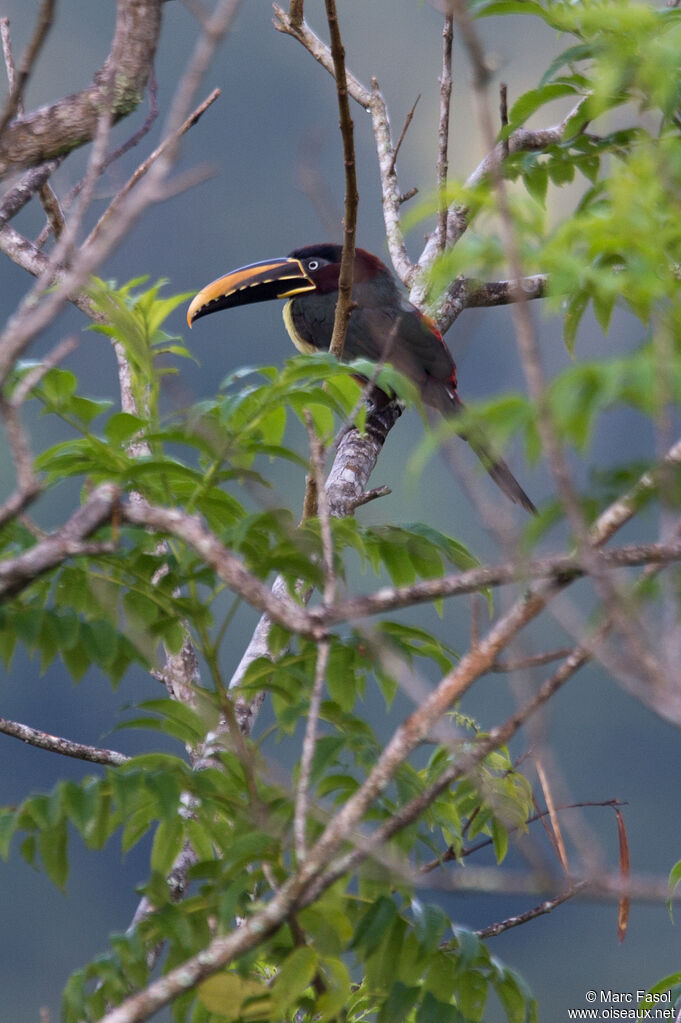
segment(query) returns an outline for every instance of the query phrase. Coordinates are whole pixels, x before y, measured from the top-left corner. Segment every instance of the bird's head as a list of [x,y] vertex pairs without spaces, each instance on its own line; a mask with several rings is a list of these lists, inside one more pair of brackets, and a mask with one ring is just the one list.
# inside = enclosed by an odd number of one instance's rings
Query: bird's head
[[[266,260],[235,269],[204,287],[193,299],[188,309],[187,320],[190,327],[199,318],[219,310],[272,299],[290,299],[305,293],[331,294],[338,291],[342,246],[334,244],[317,244],[296,249],[286,257]],[[390,272],[380,260],[365,250],[357,248],[355,252],[354,281],[359,284],[386,276],[391,279]]]

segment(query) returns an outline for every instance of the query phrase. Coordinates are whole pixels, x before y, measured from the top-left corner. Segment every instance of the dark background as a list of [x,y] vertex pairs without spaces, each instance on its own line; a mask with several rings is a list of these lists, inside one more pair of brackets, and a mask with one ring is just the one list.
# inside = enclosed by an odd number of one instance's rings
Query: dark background
[[[343,181],[335,92],[330,78],[294,40],[274,32],[270,2],[257,0],[244,5],[200,95],[219,85],[223,95],[187,137],[179,169],[207,163],[216,170],[211,180],[149,211],[100,273],[122,282],[143,273],[168,279],[171,291],[194,290],[228,269],[315,241],[332,240],[329,223],[341,224]],[[602,671],[591,667],[575,678],[550,706],[544,729],[570,798],[575,800],[624,799],[634,871],[664,876],[679,856],[679,748],[677,732],[626,695]],[[126,928],[137,902],[132,886],[144,876],[144,847],[122,858],[115,838],[104,854],[89,853],[73,840],[71,877],[64,895],[14,855],[11,865],[1,863],[0,1023],[35,1021],[43,1004],[58,1018],[58,994],[68,974],[105,947],[108,932]],[[678,935],[664,905],[633,905],[626,942],[617,945],[615,905],[579,901],[491,941],[491,951],[523,974],[539,1000],[541,1019],[566,1020],[568,1007],[581,1008],[588,988],[635,991],[680,968]],[[425,197],[433,191],[442,21],[433,7],[411,0],[342,0],[339,10],[349,66],[366,83],[375,74],[388,101],[396,134],[418,93],[423,94],[397,166],[403,191],[417,184]],[[9,673],[0,673],[0,713],[57,734],[133,752],[158,743],[157,736],[111,731],[130,704],[159,695],[158,684],[140,671],[131,672],[116,693],[94,670],[75,688],[58,664],[41,675],[39,665],[18,654]],[[393,495],[361,513],[364,520],[408,521],[420,518],[458,537],[484,558],[490,549],[472,508],[441,461],[432,460],[417,484],[403,478],[408,449],[422,437],[421,421],[412,411],[403,417],[388,442],[373,482],[391,484]],[[276,303],[207,318],[185,339],[201,364],[185,363],[165,394],[170,408],[213,394],[221,377],[240,364],[279,363],[291,353]],[[30,108],[85,86],[109,49],[115,6],[84,0],[64,0],[27,94]],[[509,311],[465,313],[447,338],[457,361],[462,395],[470,399],[522,387]],[[560,44],[528,18],[493,19],[483,25],[484,40],[513,96],[535,84]],[[139,148],[114,167],[102,186],[93,217],[159,139],[164,115],[195,35],[193,19],[179,3],[167,3],[156,68],[162,116]],[[88,769],[0,736],[0,803],[11,803],[64,777],[82,778]],[[114,359],[103,337],[84,332],[81,314],[69,310],[30,354],[36,354],[68,332],[81,332],[81,344],[72,361],[88,394],[117,398]],[[360,194],[358,243],[386,258],[375,151],[368,116],[354,106]],[[451,173],[465,178],[483,154],[474,126],[468,68],[455,46]],[[534,896],[468,896],[423,892],[423,898],[442,898],[454,922],[477,928],[521,911],[538,901]],[[612,412],[599,427],[591,457],[594,463],[647,455],[652,441],[633,416]],[[462,706],[487,728],[515,705],[506,677],[490,675],[479,683]],[[578,356],[620,353],[638,340],[639,327],[619,314],[607,339],[588,325],[580,336]],[[440,624],[426,608],[415,617],[456,647],[466,643],[468,611],[450,601]],[[559,322],[538,306],[533,308],[549,373],[567,364]],[[0,12],[9,16],[17,55],[30,34],[38,3],[4,0]],[[605,864],[613,868],[618,856],[613,812],[593,809],[585,817],[601,843]],[[0,314],[8,315],[31,282],[5,259],[0,264]],[[541,466],[529,469],[516,451],[513,466],[535,501],[551,497],[551,483]],[[224,651],[225,675],[237,664],[255,617],[244,612]],[[67,486],[39,510],[45,524],[60,521],[73,502]],[[86,152],[68,159],[54,182],[65,193],[85,169]],[[301,167],[316,170],[327,192],[321,213],[307,194]],[[549,618],[536,635],[543,648],[565,639]],[[147,114],[143,108],[114,131],[116,145],[128,137]],[[410,233],[410,253],[416,258],[431,222],[419,222]],[[33,209],[24,212],[16,225],[32,237],[42,224]],[[307,19],[324,36],[323,3],[309,1]],[[51,423],[35,422],[35,450],[50,439]],[[556,216],[565,215],[567,199],[552,193],[548,199]],[[170,320],[170,329],[186,335],[182,308]],[[493,1002],[484,1018],[494,1023],[504,1016]],[[588,467],[575,462],[577,478],[584,483]],[[378,701],[371,699],[366,712],[384,713]],[[285,748],[272,752],[286,770]],[[549,858],[548,846],[537,831],[537,842]],[[571,595],[588,603],[587,589]],[[1,453],[3,477],[12,471]]]

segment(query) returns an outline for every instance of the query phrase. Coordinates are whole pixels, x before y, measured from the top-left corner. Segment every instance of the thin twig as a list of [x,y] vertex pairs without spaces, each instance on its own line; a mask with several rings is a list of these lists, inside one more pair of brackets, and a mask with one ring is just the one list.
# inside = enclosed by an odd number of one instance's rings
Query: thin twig
[[[33,34],[20,60],[16,74],[10,82],[10,91],[0,116],[0,135],[18,110],[21,102],[23,91],[52,23],[54,8],[54,0],[43,0]],[[9,19],[3,18],[0,23],[0,32],[2,36],[3,50],[8,71],[14,68],[9,37]]]
[[[509,123],[508,114],[507,85],[504,81],[499,86],[500,108],[500,120],[502,131],[507,128]],[[505,158],[509,157],[509,151],[508,138],[504,136],[502,143]]]
[[450,108],[452,85],[452,69],[453,17],[451,13],[445,16],[443,31],[443,49],[442,70],[440,80],[440,109],[438,129],[438,145],[437,178],[439,211],[438,216],[438,246],[440,252],[444,252],[447,244],[447,225],[448,219],[447,196],[448,154],[450,119]]
[[289,15],[291,25],[295,28],[299,28],[303,22],[304,14],[304,0],[290,0]]
[[584,891],[589,886],[589,881],[583,880],[572,885],[561,894],[549,900],[545,900],[531,909],[478,930],[474,933],[482,940],[497,936],[510,929],[524,924],[540,916],[547,914]]
[[[440,867],[445,863],[460,860],[471,856],[483,849],[492,846],[494,842],[493,837],[488,837],[457,851],[453,846],[449,846],[441,856],[424,864],[419,868],[419,872],[423,874],[430,873]],[[628,805],[626,801],[615,799],[598,801],[585,801],[559,805],[555,808],[560,812],[572,809],[581,809],[593,807],[600,808],[610,808]],[[527,819],[522,826],[515,826],[508,829],[510,834],[528,826],[537,821],[543,820],[548,814],[549,810],[539,810]]]
[[549,783],[548,777],[539,758],[535,757],[534,762],[545,799],[551,824],[555,848],[566,876],[570,878],[570,873],[566,849],[558,816]]
[[[64,226],[64,220],[58,197],[47,180],[38,187],[38,195],[54,232],[58,238]],[[3,17],[0,21],[0,33],[10,92],[8,103],[17,87],[17,78],[12,49],[9,27],[9,19]],[[23,105],[20,87],[14,113],[21,115],[23,111]],[[48,176],[54,167],[58,166],[60,160],[48,161],[47,168]]]
[[[588,565],[580,561],[579,556],[562,554],[529,561],[510,561],[499,565],[476,568],[430,580],[424,580],[411,585],[399,587],[385,587],[375,593],[347,598],[330,607],[314,609],[308,613],[317,623],[320,629],[342,621],[349,621],[376,614],[394,610],[412,604],[430,602],[437,599],[480,591],[490,586],[497,586],[534,579],[552,580],[561,586],[588,574]],[[602,555],[602,568],[609,569],[669,563],[681,560],[681,540],[675,539],[666,543],[632,544],[604,551]]]
[[344,50],[337,14],[335,0],[324,0],[330,34],[332,55],[336,85],[343,150],[345,177],[345,199],[344,236],[333,330],[329,350],[338,360],[342,358],[349,319],[353,307],[352,294],[357,213],[359,198],[357,186],[353,123],[350,112]]
[[[387,240],[393,265],[402,282],[411,286],[416,270],[408,255],[400,220],[401,193],[392,160],[394,148],[387,108],[376,78],[371,79],[371,88],[367,89],[356,76],[346,69],[346,81],[350,96],[370,114],[376,145],[382,189],[383,211]],[[275,29],[294,37],[335,78],[334,63],[330,48],[304,22],[294,26],[289,15],[279,4],[274,3]]]
[[317,730],[330,650],[330,640],[326,638],[318,642],[314,679],[302,747],[298,781],[296,788],[294,815],[294,833],[297,861],[302,864],[307,854],[307,843],[306,830],[311,770],[317,742]]
[[406,117],[401,131],[393,152],[392,158],[387,172],[390,177],[395,173],[395,168],[397,157],[415,113],[416,107],[421,97],[421,93],[419,93],[414,102]]
[[[578,548],[600,598],[612,613],[613,619],[631,658],[643,678],[647,678],[652,688],[659,684],[664,672],[647,641],[639,621],[624,604],[613,580],[603,571],[599,554],[592,543],[588,528],[556,429],[541,362],[539,345],[527,302],[523,292],[518,293],[519,300],[511,308],[517,342],[529,394],[537,409],[537,427],[543,449],[569,524],[575,536]],[[482,133],[487,149],[491,152],[495,146],[495,134],[486,96],[489,71],[474,24],[464,0],[452,0],[452,11],[473,67],[474,94]],[[496,161],[490,169],[496,196],[502,239],[513,277],[517,280],[522,279],[522,262],[506,185],[500,162]]]
[[82,506],[58,529],[18,556],[0,563],[0,598],[5,599],[19,592],[41,575],[62,563],[66,559],[91,552],[92,547],[84,542],[96,530],[110,521],[120,497],[119,489],[111,483],[104,483],[95,488]]
[[86,761],[111,766],[119,766],[127,762],[131,758],[117,751],[96,747],[53,735],[25,724],[0,717],[0,733],[16,738],[28,744],[51,752]]
[[490,670],[497,673],[509,673],[519,671],[523,671],[550,663],[555,660],[563,659],[570,654],[570,648],[560,648],[555,650],[550,651],[515,660],[497,661],[492,665]]
[[78,347],[79,340],[77,336],[71,335],[61,341],[35,366],[25,374],[17,384],[12,393],[11,404],[16,408],[26,400],[31,390],[38,385],[48,371],[54,368]]
[[87,246],[95,239],[111,217],[116,214],[123,200],[134,187],[147,173],[153,164],[193,126],[197,123],[203,113],[221,95],[221,89],[215,88],[204,101],[197,106],[176,132],[166,137],[158,147],[141,163],[112,200],[91,231],[84,243],[83,248]]
[[[317,741],[317,733],[322,697],[330,651],[330,642],[327,636],[318,641],[315,673],[302,748],[298,782],[296,789],[294,812],[294,835],[298,862],[303,862],[307,852],[307,840],[306,836],[310,778]],[[324,578],[323,600],[328,604],[334,601],[336,589],[336,580],[333,553],[333,546],[328,499],[324,484],[324,448],[315,431],[311,415],[307,412],[306,423],[310,447],[311,465],[311,475],[314,480],[321,537]]]
[[[157,84],[153,68],[151,68],[148,81],[149,109],[143,124],[124,143],[108,154],[102,164],[101,169],[102,174],[117,160],[137,145],[150,130],[159,113]],[[73,186],[63,199],[63,207],[68,210],[80,193],[85,183],[85,177]],[[48,221],[34,242],[38,248],[42,248],[50,235],[53,231],[58,236],[55,226],[52,222]]]

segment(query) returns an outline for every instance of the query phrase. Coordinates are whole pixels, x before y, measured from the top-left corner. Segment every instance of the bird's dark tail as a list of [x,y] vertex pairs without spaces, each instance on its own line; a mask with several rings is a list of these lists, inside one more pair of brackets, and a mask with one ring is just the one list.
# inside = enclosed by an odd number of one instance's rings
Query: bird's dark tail
[[493,456],[481,441],[466,435],[466,439],[488,473],[503,493],[512,501],[519,504],[530,513],[535,515],[538,513],[536,507],[519,483],[504,460]]
[[[519,483],[504,460],[494,455],[488,447],[484,439],[476,430],[460,432],[461,437],[467,441],[491,477],[503,493],[512,501],[519,504],[531,514],[538,514],[536,507]],[[446,407],[443,402],[439,406],[444,413],[451,416],[461,413],[465,407],[458,396],[455,379],[452,386],[447,388],[446,395]]]

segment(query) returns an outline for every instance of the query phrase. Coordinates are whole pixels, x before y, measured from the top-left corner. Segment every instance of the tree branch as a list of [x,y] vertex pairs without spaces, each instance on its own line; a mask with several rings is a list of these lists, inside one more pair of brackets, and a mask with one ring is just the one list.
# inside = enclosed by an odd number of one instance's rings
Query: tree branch
[[131,758],[119,752],[76,742],[62,737],[55,736],[27,725],[0,717],[0,732],[18,739],[27,744],[58,754],[89,762],[112,766],[119,766],[127,762]]
[[17,118],[5,126],[0,139],[0,177],[10,172],[38,164],[64,154],[92,139],[96,132],[106,83],[111,79],[113,88],[112,118],[114,123],[129,113],[138,105],[147,83],[160,32],[162,0],[118,0],[115,32],[110,53],[101,69],[96,73],[92,84],[80,92]]
[[68,558],[92,552],[92,546],[84,543],[97,529],[109,522],[120,498],[120,490],[110,482],[98,486],[79,509],[57,530],[17,557],[0,563],[0,601],[15,595],[44,573],[56,567]]
[[333,62],[343,148],[345,179],[345,204],[344,237],[338,286],[338,299],[336,305],[332,336],[329,350],[338,360],[342,359],[348,324],[352,307],[352,294],[357,213],[359,199],[356,172],[353,125],[349,107],[347,77],[345,67],[345,54],[338,21],[335,0],[325,0],[325,4],[331,40],[331,51]]
[[447,244],[447,225],[448,215],[446,194],[447,189],[450,106],[452,86],[451,66],[452,62],[453,18],[451,14],[446,14],[443,30],[443,51],[442,70],[440,80],[440,112],[438,130],[438,145],[437,178],[439,197],[438,232],[438,245],[440,252],[444,252]]
[[9,19],[2,18],[2,44],[8,72],[10,91],[0,116],[0,137],[14,115],[21,110],[23,91],[52,23],[54,8],[54,0],[43,0],[33,34],[25,51],[15,75],[9,36]]

